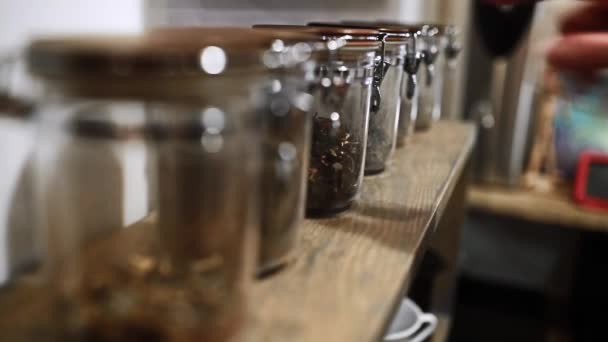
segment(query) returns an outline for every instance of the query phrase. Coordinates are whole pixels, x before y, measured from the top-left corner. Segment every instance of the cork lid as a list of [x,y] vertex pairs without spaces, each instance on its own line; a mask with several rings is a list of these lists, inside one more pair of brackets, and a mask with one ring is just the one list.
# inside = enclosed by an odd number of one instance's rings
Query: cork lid
[[343,38],[346,42],[346,46],[356,46],[373,48],[377,48],[380,43],[379,36],[380,32],[376,29],[368,28],[339,27],[331,26],[314,26],[292,25],[254,25],[253,28],[262,31],[269,31],[274,33],[283,32],[295,32],[315,35],[319,40],[326,40],[336,38]]
[[311,53],[304,42],[317,38],[310,34],[291,32],[284,32],[271,34],[248,28],[165,28],[151,31],[142,35],[124,36],[107,36],[97,35],[60,37],[35,40],[29,46],[27,53],[27,61],[30,71],[35,75],[48,78],[97,77],[116,78],[196,76],[201,77],[220,74],[236,69],[263,67],[275,67],[279,65],[264,65],[262,55],[268,51],[281,53],[289,43],[295,45],[302,41],[298,48],[290,50],[291,63],[306,60]]

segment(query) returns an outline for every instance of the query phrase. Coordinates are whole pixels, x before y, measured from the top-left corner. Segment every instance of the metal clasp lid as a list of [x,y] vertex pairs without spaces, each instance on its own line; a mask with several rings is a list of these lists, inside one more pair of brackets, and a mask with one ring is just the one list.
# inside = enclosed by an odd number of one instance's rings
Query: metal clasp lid
[[381,95],[380,88],[386,73],[391,64],[386,61],[386,35],[381,35],[381,45],[380,58],[375,64],[374,68],[374,72],[372,84],[372,89],[370,111],[375,114],[380,109],[382,98],[381,100]]
[[417,84],[417,75],[422,58],[422,54],[416,51],[416,42],[415,44],[416,37],[414,36],[411,43],[407,45],[407,49],[404,64],[404,71],[408,78],[407,91],[406,95],[408,100],[411,100],[414,96],[416,90]]
[[453,65],[455,61],[462,49],[462,45],[458,40],[458,29],[454,26],[449,26],[446,30],[446,35],[448,40],[447,44],[445,48],[445,52],[447,60],[450,65]]
[[427,26],[425,26],[422,31],[423,38],[425,43],[425,47],[422,53],[422,60],[426,66],[427,80],[427,86],[431,86],[434,82],[435,68],[435,63],[437,59],[440,52],[437,40],[438,29]]

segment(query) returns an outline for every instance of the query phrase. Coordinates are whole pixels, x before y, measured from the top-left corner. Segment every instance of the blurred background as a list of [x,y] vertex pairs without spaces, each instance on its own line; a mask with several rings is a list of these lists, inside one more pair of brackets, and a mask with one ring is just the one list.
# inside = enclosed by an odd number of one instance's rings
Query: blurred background
[[[455,295],[455,314],[450,341],[608,341],[602,313],[608,302],[608,277],[605,272],[608,250],[608,212],[604,209],[589,210],[573,199],[578,157],[586,149],[608,154],[606,114],[606,83],[601,78],[592,85],[581,87],[577,80],[547,69],[544,56],[549,42],[557,36],[560,16],[579,4],[575,0],[527,1],[507,6],[479,0],[313,0],[302,1],[260,0],[134,0],[130,1],[56,0],[0,0],[0,89],[7,98],[27,100],[33,86],[22,76],[23,67],[19,61],[20,50],[32,37],[74,32],[135,33],[157,26],[248,26],[254,24],[304,24],[310,21],[377,19],[454,24],[458,27],[463,52],[449,68],[444,86],[443,117],[449,120],[471,120],[479,126],[478,144],[473,160],[467,215],[459,262],[459,282]],[[32,127],[23,117],[0,114],[0,284],[35,257],[12,247],[6,246],[30,243],[25,227],[30,224],[29,205],[28,160]],[[141,180],[121,190],[125,198],[122,219],[124,225],[146,216],[148,208],[145,173],[146,156],[143,150],[135,148],[120,155],[123,167],[114,171],[122,177]],[[431,277],[443,267],[430,255],[424,260],[420,274],[412,289],[412,297],[425,308],[425,277]],[[600,179],[598,187],[607,187]],[[7,100],[5,106],[16,105]]]

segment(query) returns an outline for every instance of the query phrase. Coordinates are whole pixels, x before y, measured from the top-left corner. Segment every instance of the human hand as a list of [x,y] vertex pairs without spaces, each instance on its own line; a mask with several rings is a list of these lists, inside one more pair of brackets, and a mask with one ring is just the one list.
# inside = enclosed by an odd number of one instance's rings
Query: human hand
[[561,23],[562,37],[552,44],[547,56],[549,64],[558,70],[573,71],[589,74],[592,74],[598,70],[608,68],[608,0],[596,0],[588,2],[581,8],[565,16]]

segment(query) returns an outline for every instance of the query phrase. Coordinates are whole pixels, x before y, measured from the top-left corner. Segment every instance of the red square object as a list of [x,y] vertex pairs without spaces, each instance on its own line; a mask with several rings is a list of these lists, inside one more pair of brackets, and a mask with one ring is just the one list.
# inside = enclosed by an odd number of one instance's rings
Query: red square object
[[574,186],[574,200],[583,206],[596,209],[608,210],[608,197],[599,197],[591,195],[588,190],[590,170],[593,165],[606,165],[608,168],[608,154],[589,151],[584,151],[579,158]]

